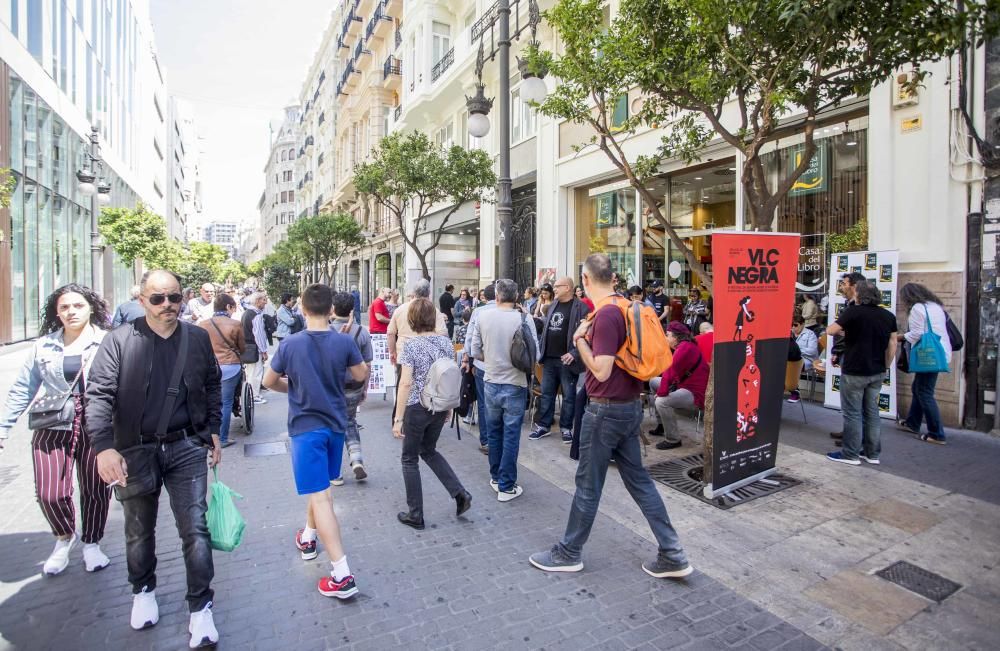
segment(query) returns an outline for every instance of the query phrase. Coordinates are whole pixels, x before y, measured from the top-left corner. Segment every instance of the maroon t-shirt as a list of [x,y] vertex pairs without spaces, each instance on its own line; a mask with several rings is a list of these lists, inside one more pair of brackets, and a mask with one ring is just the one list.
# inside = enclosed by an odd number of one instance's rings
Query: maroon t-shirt
[[[613,304],[608,304],[598,310],[593,319],[588,338],[594,357],[603,356],[615,356],[626,340],[626,322],[620,308]],[[589,398],[602,398],[614,400],[633,400],[638,398],[642,390],[642,382],[621,369],[618,365],[614,363],[608,381],[598,382],[589,371],[584,382]]]

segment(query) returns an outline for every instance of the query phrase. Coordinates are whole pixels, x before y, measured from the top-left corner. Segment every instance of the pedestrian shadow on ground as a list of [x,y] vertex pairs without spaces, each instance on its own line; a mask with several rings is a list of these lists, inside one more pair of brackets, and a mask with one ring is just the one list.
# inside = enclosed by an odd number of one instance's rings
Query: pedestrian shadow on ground
[[82,559],[82,545],[75,546],[70,555],[70,565],[58,576],[43,576],[42,565],[52,549],[54,538],[48,530],[0,535],[0,648],[8,643],[15,649],[37,649],[58,647],[83,649],[100,648],[108,632],[108,615],[120,618],[122,609],[127,613],[131,596],[128,589],[123,589],[124,559],[116,558],[108,569],[93,573],[86,573]]

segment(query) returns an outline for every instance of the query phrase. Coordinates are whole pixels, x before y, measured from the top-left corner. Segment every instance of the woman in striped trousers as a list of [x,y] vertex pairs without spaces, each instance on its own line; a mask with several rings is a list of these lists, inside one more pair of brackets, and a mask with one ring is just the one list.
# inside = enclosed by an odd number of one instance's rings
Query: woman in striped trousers
[[[4,448],[10,429],[24,411],[29,410],[29,427],[35,430],[32,439],[33,464],[37,499],[43,514],[57,540],[53,551],[42,567],[45,574],[60,574],[68,566],[70,550],[82,539],[85,570],[92,572],[105,568],[110,562],[99,546],[108,516],[111,488],[102,481],[97,471],[96,453],[90,443],[84,423],[84,396],[89,365],[102,341],[109,321],[107,306],[97,294],[86,287],[70,284],[58,289],[47,298],[41,333],[7,398],[0,420],[0,451]],[[74,464],[80,488],[81,536],[77,535],[73,491]]]

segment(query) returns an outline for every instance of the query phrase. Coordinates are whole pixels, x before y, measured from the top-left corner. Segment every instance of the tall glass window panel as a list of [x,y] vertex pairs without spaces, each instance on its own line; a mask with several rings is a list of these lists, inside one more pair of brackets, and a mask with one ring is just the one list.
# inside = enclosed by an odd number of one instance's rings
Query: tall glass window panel
[[27,43],[29,51],[36,60],[44,67],[45,63],[43,59],[43,0],[27,0],[26,4],[27,12]]
[[12,299],[12,339],[16,341],[28,338],[25,328],[26,279],[25,272],[26,265],[25,254],[24,204],[26,197],[23,191],[26,181],[19,177],[17,186],[12,196],[10,208],[11,222],[11,277]]
[[37,207],[38,195],[41,191],[36,182],[30,180],[25,183],[24,190],[24,242],[25,246],[24,269],[25,295],[25,326],[29,336],[34,336],[38,333],[39,323],[40,298],[39,293],[39,265],[37,253],[37,247],[39,234],[38,211]]
[[68,155],[67,141],[69,140],[66,126],[57,114],[53,114],[51,118],[51,144],[52,188],[60,195],[69,197],[70,162]]
[[38,159],[38,136],[37,129],[36,96],[33,90],[25,85],[23,94],[24,100],[23,106],[24,142],[24,172],[26,177],[35,181],[39,180]]
[[405,276],[404,253],[397,253],[395,257],[396,266],[395,287],[402,292],[405,285]]
[[[669,222],[698,260],[710,270],[712,261],[710,230],[735,227],[735,194],[737,190],[737,179],[734,159],[726,159],[717,163],[677,173],[670,176],[670,197],[667,212]],[[684,297],[690,288],[708,282],[693,273],[682,251],[668,242],[667,249],[665,286],[669,295]],[[670,272],[670,262],[679,262],[681,273],[675,277]]]
[[24,173],[24,114],[23,110],[25,86],[19,78],[11,74],[10,79],[10,98],[9,103],[11,138],[9,155],[10,159],[10,169]]
[[376,287],[391,287],[392,282],[391,267],[391,258],[390,254],[386,253],[375,256],[375,283]]
[[37,134],[39,139],[38,148],[38,167],[40,175],[38,179],[40,183],[48,188],[53,188],[52,139],[52,112],[46,104],[39,99],[37,109]]
[[448,52],[451,48],[450,38],[450,25],[433,20],[432,25],[432,65],[436,65]]
[[635,191],[630,187],[602,192],[599,187],[576,189],[576,275],[579,283],[579,269],[588,255],[597,252],[606,253],[611,260],[613,270],[618,272],[626,285],[635,284],[636,250],[636,236]]
[[39,188],[38,195],[38,269],[39,297],[46,297],[54,288],[55,268],[55,259],[52,210],[55,203],[55,198],[47,188]]
[[54,253],[53,268],[54,275],[53,284],[58,287],[70,282],[82,281],[82,279],[71,274],[72,264],[70,247],[72,234],[70,216],[71,212],[68,208],[68,200],[55,194],[52,201],[52,223],[54,244],[52,248]]

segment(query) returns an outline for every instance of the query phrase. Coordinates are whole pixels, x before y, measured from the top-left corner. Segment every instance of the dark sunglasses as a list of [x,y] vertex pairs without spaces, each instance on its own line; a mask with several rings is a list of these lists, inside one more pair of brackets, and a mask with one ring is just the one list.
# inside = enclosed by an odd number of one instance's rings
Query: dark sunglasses
[[151,305],[158,306],[169,300],[170,303],[175,304],[179,304],[184,299],[181,293],[162,294],[158,293],[149,295],[147,299]]

